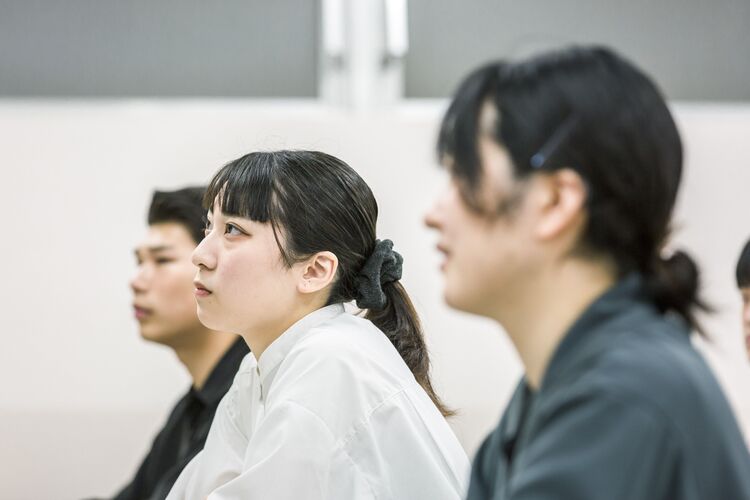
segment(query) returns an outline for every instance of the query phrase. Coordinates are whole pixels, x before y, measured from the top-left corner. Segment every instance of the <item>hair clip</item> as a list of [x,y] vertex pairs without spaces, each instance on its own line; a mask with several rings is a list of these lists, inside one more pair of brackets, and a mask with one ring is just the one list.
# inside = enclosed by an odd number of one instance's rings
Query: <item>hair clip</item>
[[560,146],[568,137],[572,132],[578,121],[577,117],[571,114],[554,132],[541,148],[531,157],[530,162],[531,167],[535,169],[541,168],[549,158]]

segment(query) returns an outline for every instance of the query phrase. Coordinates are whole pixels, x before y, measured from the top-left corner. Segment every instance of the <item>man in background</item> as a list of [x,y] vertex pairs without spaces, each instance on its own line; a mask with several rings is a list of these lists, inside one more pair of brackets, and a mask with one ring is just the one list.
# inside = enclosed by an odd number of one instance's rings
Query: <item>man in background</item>
[[[736,283],[741,295],[742,301],[741,317],[744,351],[738,354],[734,343],[724,346],[713,340],[696,335],[692,338],[694,346],[699,350],[709,364],[720,383],[734,412],[747,444],[750,449],[750,393],[747,389],[747,382],[750,378],[750,241],[748,241],[742,250],[736,265]],[[734,335],[734,329],[730,333]]]
[[134,477],[114,498],[118,500],[151,500],[164,499],[184,467],[203,447],[218,404],[230,386],[242,360],[249,351],[242,338],[233,334],[209,330],[198,321],[193,285],[196,269],[191,260],[191,254],[204,235],[203,187],[192,187],[169,192],[159,191],[154,193],[148,215],[148,229],[144,239],[136,248],[137,271],[130,284],[134,295],[133,308],[143,339],[170,347],[191,376],[192,383],[187,392],[176,404]]
[[742,316],[741,314],[744,341],[744,345],[748,360],[750,360],[750,239],[743,248],[737,263],[736,270],[736,276],[737,286],[740,292],[742,299]]

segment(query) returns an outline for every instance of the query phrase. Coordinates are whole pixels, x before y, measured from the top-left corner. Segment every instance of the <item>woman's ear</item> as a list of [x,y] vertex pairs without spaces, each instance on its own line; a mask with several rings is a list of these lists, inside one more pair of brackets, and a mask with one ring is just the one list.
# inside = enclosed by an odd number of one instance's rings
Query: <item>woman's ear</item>
[[541,186],[539,219],[536,225],[536,236],[542,240],[549,240],[572,234],[577,238],[586,215],[584,210],[587,196],[586,184],[580,175],[572,169],[566,168],[540,176]]
[[338,266],[338,259],[334,253],[327,251],[323,251],[315,254],[308,259],[303,264],[302,272],[300,276],[297,288],[300,293],[306,294],[318,292],[330,285],[335,278]]

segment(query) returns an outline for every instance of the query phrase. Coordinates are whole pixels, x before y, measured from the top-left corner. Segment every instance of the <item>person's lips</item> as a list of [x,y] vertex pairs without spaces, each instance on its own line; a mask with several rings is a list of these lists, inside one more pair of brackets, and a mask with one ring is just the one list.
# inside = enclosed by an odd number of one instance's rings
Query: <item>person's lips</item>
[[135,318],[140,321],[145,319],[149,317],[149,316],[153,314],[153,310],[141,306],[137,304],[133,304],[134,314]]
[[211,294],[212,292],[211,290],[206,287],[203,283],[198,280],[194,280],[195,289],[194,294],[195,292],[196,297],[200,298],[205,297]]
[[444,257],[443,261],[441,262],[440,269],[444,271],[450,256],[450,252],[446,246],[442,244],[438,244],[436,247],[437,249]]

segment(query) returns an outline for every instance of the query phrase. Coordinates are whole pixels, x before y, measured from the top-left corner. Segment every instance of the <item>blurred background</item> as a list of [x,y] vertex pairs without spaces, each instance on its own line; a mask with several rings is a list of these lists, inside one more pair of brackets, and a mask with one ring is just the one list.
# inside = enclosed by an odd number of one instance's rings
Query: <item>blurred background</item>
[[405,258],[404,280],[425,323],[438,392],[460,413],[451,423],[470,456],[496,422],[520,373],[518,358],[498,326],[448,309],[442,302],[435,236],[423,227],[422,216],[448,180],[436,164],[434,149],[437,127],[453,90],[468,71],[489,59],[518,57],[572,43],[605,43],[630,58],[657,80],[670,102],[683,137],[686,154],[685,176],[675,216],[674,245],[688,249],[702,267],[705,295],[718,312],[703,319],[712,341],[695,341],[708,358],[741,418],[750,410],[750,368],[744,356],[733,267],[750,230],[750,0],[648,0],[530,0],[519,2],[496,0],[224,0],[215,3],[196,0],[0,0],[0,185],[8,216],[2,238],[0,302],[3,344],[0,355],[0,499],[62,499],[111,494],[129,479],[190,379],[169,349],[141,341],[132,312],[128,281],[135,269],[133,249],[146,230],[145,214],[152,191],[206,182],[221,165],[248,151],[287,148],[319,149],[340,157],[356,168],[372,187],[380,205],[379,236],[392,239]]

